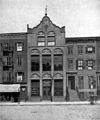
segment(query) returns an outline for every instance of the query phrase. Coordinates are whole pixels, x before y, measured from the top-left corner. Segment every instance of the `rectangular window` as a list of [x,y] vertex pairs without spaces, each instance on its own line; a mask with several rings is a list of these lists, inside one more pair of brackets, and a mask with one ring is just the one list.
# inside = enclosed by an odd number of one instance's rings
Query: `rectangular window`
[[95,47],[93,46],[87,46],[86,49],[86,53],[95,53]]
[[68,59],[68,69],[71,70],[73,69],[73,59]]
[[55,44],[55,33],[52,31],[51,30],[48,34],[47,38],[48,44],[48,46],[54,46]]
[[55,36],[48,36],[48,46],[54,46],[55,44]]
[[31,96],[40,96],[40,84],[39,80],[32,80],[31,83]]
[[51,71],[51,55],[43,55],[42,58],[42,67],[43,71]]
[[54,80],[54,96],[63,96],[63,80],[61,79],[56,79],[58,80]]
[[89,89],[93,89],[96,88],[96,81],[94,77],[95,76],[88,76],[89,88]]
[[3,50],[6,51],[8,50],[9,46],[9,44],[7,43],[3,43]]
[[18,56],[17,58],[17,62],[18,66],[21,66],[23,62],[23,60],[22,56]]
[[22,82],[23,80],[23,72],[18,72],[17,75],[17,82]]
[[40,69],[40,59],[39,55],[31,55],[31,71],[39,71]]
[[45,36],[38,36],[38,46],[45,46]]
[[94,66],[94,60],[87,60],[87,62],[88,70],[92,70]]
[[54,55],[54,70],[57,71],[62,71],[63,69],[63,55]]
[[78,54],[83,54],[83,47],[84,46],[80,45],[78,47]]
[[73,53],[73,46],[68,46],[68,55],[72,55]]
[[79,70],[83,70],[84,65],[84,61],[82,60],[77,60],[76,63],[77,61],[76,66],[76,68]]
[[18,44],[17,42],[17,51],[20,51],[18,52],[23,51],[23,43],[19,42]]
[[12,65],[12,57],[7,57],[7,65]]
[[84,89],[84,77],[83,76],[79,76],[78,79],[79,89]]

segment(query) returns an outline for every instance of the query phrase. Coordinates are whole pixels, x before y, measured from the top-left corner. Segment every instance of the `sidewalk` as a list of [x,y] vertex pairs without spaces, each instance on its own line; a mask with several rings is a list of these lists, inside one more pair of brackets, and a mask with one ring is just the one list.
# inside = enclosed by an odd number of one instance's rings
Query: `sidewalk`
[[[56,106],[60,106],[63,105],[61,106],[66,105],[90,105],[90,102],[89,101],[85,101],[73,102],[68,101],[70,102],[53,102],[47,101],[43,101],[41,102],[23,102],[17,103],[19,102],[14,103],[6,102],[2,102],[1,101],[0,106],[51,106],[51,105]],[[100,101],[97,101],[93,104],[96,105],[100,105]]]

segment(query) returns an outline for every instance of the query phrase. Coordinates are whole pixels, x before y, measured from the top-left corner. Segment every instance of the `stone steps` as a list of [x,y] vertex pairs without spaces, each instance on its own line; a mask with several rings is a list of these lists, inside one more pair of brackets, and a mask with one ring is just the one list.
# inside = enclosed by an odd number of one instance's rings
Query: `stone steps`
[[70,102],[71,101],[80,101],[80,99],[79,98],[76,90],[71,90],[70,88],[69,93]]

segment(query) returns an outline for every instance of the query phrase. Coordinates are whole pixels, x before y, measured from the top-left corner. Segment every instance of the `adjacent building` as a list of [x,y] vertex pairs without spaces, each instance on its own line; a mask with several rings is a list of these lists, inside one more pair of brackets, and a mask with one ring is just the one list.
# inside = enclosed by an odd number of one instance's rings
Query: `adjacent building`
[[[5,34],[0,34],[0,97],[1,101],[18,101],[19,98],[24,99],[26,97],[25,93],[27,90],[27,54],[26,56],[27,48],[27,34],[25,33],[3,33]],[[25,92],[20,92],[23,91]]]
[[88,100],[92,92],[95,96],[100,96],[100,56],[100,37],[73,37],[69,38],[65,37],[65,27],[60,27],[54,24],[46,14],[45,15],[40,22],[35,28],[31,28],[27,24],[27,33],[10,33],[0,34],[0,87],[0,91],[1,101],[14,99],[14,101],[22,100],[35,101],[41,101],[45,100],[52,101],[73,101]]

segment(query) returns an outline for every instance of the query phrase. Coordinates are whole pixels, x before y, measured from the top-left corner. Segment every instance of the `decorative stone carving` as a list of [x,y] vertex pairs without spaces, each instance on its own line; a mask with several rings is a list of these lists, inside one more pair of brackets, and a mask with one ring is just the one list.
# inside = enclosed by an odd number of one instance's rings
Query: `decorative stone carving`
[[63,75],[59,73],[57,73],[56,75],[55,73],[54,79],[63,79]]
[[43,75],[42,78],[45,79],[51,79],[51,75],[47,73]]
[[63,54],[63,50],[61,48],[57,48],[54,50],[54,54]]
[[38,49],[32,49],[31,52],[31,54],[39,54],[40,53]]
[[42,52],[44,54],[51,54],[51,50],[47,48],[45,49],[43,49]]
[[40,76],[36,73],[35,73],[31,75],[31,79],[40,79]]

